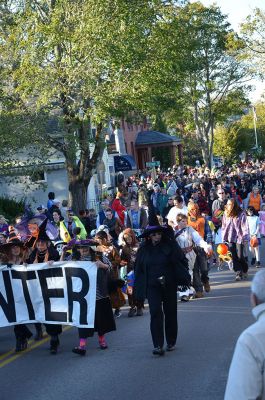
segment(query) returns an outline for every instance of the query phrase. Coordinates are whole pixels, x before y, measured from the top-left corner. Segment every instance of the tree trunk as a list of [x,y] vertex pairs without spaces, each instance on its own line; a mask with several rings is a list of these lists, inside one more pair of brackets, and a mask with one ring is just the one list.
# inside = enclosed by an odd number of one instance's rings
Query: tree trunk
[[202,155],[204,163],[208,168],[211,168],[211,155],[208,150],[207,146],[202,146]]
[[69,187],[69,207],[71,207],[76,215],[78,215],[79,210],[85,210],[87,207],[87,197],[88,183],[71,179],[72,180],[69,179],[70,182]]

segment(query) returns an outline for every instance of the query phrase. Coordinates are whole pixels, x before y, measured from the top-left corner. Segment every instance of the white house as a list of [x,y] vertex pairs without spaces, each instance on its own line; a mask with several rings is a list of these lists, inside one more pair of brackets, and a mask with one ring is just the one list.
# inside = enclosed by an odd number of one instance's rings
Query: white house
[[[30,175],[23,175],[23,167],[17,168],[17,175],[16,172],[16,168],[12,168],[12,177],[0,175],[0,196],[4,196],[18,199],[25,198],[33,207],[38,205],[47,203],[47,196],[49,192],[54,192],[56,197],[61,200],[68,200],[68,186],[67,175],[63,158],[55,157],[49,160],[43,167],[43,171],[39,171]],[[108,188],[114,186],[114,170],[113,157],[109,157],[106,148],[103,154],[102,160],[99,165],[96,173],[91,179],[88,189],[88,201],[87,208],[93,208],[98,209],[99,201]]]

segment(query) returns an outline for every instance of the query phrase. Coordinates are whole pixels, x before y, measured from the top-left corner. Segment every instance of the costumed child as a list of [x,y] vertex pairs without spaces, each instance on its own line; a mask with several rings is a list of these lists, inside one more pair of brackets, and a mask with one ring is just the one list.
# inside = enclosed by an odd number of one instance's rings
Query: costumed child
[[222,270],[222,266],[224,262],[225,261],[226,261],[230,270],[233,270],[233,266],[232,259],[228,257],[227,259],[221,258],[217,251],[217,249],[218,245],[223,243],[222,236],[222,228],[221,230],[222,224],[222,219],[224,212],[223,210],[219,209],[218,209],[214,211],[212,219],[212,222],[214,226],[214,252],[216,257],[217,263],[217,270]]
[[[37,237],[33,237],[34,244],[33,249],[27,260],[27,263],[30,264],[47,263],[51,265],[60,259],[60,255],[53,245],[50,238],[51,234],[49,231],[47,224],[48,224],[48,217],[38,226],[38,232]],[[57,354],[59,343],[59,336],[62,332],[62,326],[59,324],[44,324],[46,329],[47,334],[50,336],[50,354]],[[42,339],[43,335],[41,323],[35,323],[36,333],[35,340],[38,340]],[[29,238],[28,244],[31,240]]]
[[[0,263],[1,265],[5,264],[9,264],[9,267],[12,268],[12,265],[20,265],[24,264],[25,258],[25,250],[24,243],[19,239],[15,230],[13,226],[9,226],[9,235],[8,239],[6,243],[0,246]],[[26,325],[27,324],[18,323],[20,324],[14,325],[14,332],[16,339],[16,344],[15,351],[20,352],[27,349],[28,345],[28,340],[32,337],[32,333]]]
[[143,303],[136,302],[133,294],[134,276],[134,266],[137,252],[139,247],[139,243],[134,232],[131,228],[126,228],[122,233],[120,245],[121,245],[121,255],[120,253],[121,260],[121,264],[126,271],[127,284],[125,288],[128,297],[128,301],[130,309],[128,313],[128,317],[133,317],[134,315],[141,316],[143,315]]
[[[196,230],[190,226],[187,225],[188,221],[188,217],[183,214],[178,214],[176,218],[177,226],[175,230],[175,238],[178,244],[181,248],[185,255],[188,261],[189,272],[192,278],[193,276],[194,265],[196,260],[196,254],[194,250],[195,246],[202,248],[209,256],[212,252],[212,246],[202,239],[202,238]],[[194,295],[194,291],[191,287],[184,291],[179,291],[180,300],[186,302]]]
[[261,245],[260,236],[260,221],[259,217],[255,214],[255,210],[253,206],[249,206],[246,211],[247,213],[247,222],[249,227],[250,239],[250,246],[249,248],[251,252],[252,256],[251,265],[255,265],[256,262],[256,267],[259,268],[260,266],[260,243]]
[[73,249],[72,254],[70,258],[74,261],[90,261],[95,263],[98,269],[97,274],[96,302],[95,309],[95,317],[94,328],[78,328],[79,340],[79,345],[72,349],[73,353],[83,356],[86,354],[87,338],[93,336],[96,331],[98,334],[98,340],[100,348],[103,350],[107,349],[108,347],[105,337],[105,333],[116,330],[116,327],[114,319],[109,295],[110,287],[109,281],[110,271],[112,267],[110,262],[106,256],[102,253],[97,251],[97,243],[88,239],[84,240],[76,241],[72,248],[73,243],[64,247],[61,258],[62,261],[70,247]]
[[264,202],[261,206],[261,212],[260,210],[258,214],[259,214],[260,224],[260,234],[261,236],[265,236],[265,204]]

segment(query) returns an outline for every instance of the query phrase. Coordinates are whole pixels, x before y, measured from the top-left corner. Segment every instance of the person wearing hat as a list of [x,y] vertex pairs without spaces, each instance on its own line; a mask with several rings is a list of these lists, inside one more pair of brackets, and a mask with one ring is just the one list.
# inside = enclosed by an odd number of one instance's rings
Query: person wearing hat
[[149,223],[142,235],[140,237],[146,239],[138,250],[135,263],[135,271],[134,294],[136,301],[144,301],[147,297],[148,301],[151,319],[150,328],[154,347],[153,354],[161,356],[165,354],[164,347],[164,330],[167,344],[167,351],[171,351],[175,349],[178,329],[177,316],[177,298],[176,293],[178,285],[182,285],[189,286],[191,281],[188,269],[188,262],[184,254],[175,240],[174,240],[172,228],[159,225],[155,210],[151,202],[149,200],[149,213],[148,217]]
[[[47,236],[46,228],[48,219],[46,218],[43,222],[39,227],[39,231],[38,236],[35,242],[35,247],[29,257],[27,261],[28,264],[45,263],[55,261],[59,261],[60,257],[59,253],[53,246],[48,235]],[[50,345],[50,354],[56,354],[59,344],[59,336],[62,332],[62,326],[55,324],[45,324],[47,334],[51,336]],[[42,332],[42,328],[40,322],[35,325],[37,331],[36,333],[35,340],[41,339],[43,335]]]
[[[18,237],[13,226],[9,226],[9,237],[6,243],[0,246],[0,252],[6,256],[6,260],[8,264],[13,265],[21,265],[25,262],[24,255],[25,257],[24,250],[24,244]],[[14,326],[14,331],[16,339],[16,344],[15,351],[18,352],[22,351],[26,349],[28,345],[28,341],[31,337],[32,333],[25,324],[19,324]]]
[[40,214],[45,214],[46,216],[46,210],[45,206],[41,204],[41,206],[40,204],[37,208],[37,214],[42,215]]
[[62,261],[67,250],[67,249],[72,248],[72,254],[71,259],[77,261],[94,261],[98,269],[97,274],[96,300],[95,311],[95,319],[94,328],[78,328],[79,340],[79,345],[73,348],[71,352],[84,356],[86,353],[87,340],[89,337],[93,337],[94,333],[97,332],[99,345],[102,350],[108,349],[108,346],[105,337],[106,333],[116,330],[116,328],[109,296],[109,275],[111,268],[111,264],[106,256],[97,248],[98,244],[97,242],[89,239],[85,240],[74,240],[63,249],[63,256],[60,257]]

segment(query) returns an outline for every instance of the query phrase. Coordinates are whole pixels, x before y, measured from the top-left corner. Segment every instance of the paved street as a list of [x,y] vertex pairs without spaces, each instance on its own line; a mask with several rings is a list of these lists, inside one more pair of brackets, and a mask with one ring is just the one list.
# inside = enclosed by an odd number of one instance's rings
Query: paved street
[[[249,291],[250,281],[234,282],[233,271],[211,271],[212,292],[207,297],[186,303],[179,303],[179,334],[176,352],[167,353],[164,357],[157,358],[151,354],[152,346],[149,330],[149,317],[147,308],[143,317],[126,318],[126,310],[117,322],[117,332],[108,335],[109,350],[103,351],[98,349],[96,337],[90,340],[86,357],[82,357],[72,354],[71,349],[77,342],[77,329],[67,327],[61,339],[61,348],[57,356],[50,355],[48,351],[48,339],[38,342],[32,342],[27,352],[16,355],[12,349],[15,340],[12,329],[0,329],[0,374],[1,400],[45,400],[74,399],[113,400],[123,396],[126,400],[173,399],[219,400],[223,399],[227,374],[235,342],[240,332],[252,322],[249,303]],[[250,278],[255,271],[253,267],[250,271]]]

